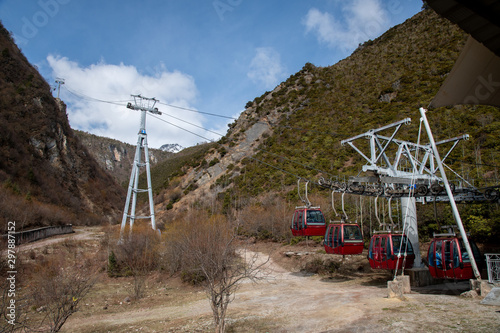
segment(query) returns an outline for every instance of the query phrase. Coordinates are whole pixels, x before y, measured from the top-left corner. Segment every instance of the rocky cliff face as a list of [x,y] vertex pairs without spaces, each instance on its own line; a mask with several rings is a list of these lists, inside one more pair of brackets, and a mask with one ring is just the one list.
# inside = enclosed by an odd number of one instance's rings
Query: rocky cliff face
[[[136,150],[136,146],[125,143],[109,138],[97,136],[86,132],[75,130],[76,135],[102,168],[121,184],[128,183]],[[149,150],[151,168],[159,162],[165,161],[174,154],[170,152],[151,148]]]
[[18,225],[26,227],[62,223],[99,223],[105,220],[111,221],[123,210],[124,191],[109,175],[102,170],[69,126],[64,103],[53,98],[50,87],[19,50],[6,30],[0,25],[0,212],[1,226],[8,221],[17,221]]

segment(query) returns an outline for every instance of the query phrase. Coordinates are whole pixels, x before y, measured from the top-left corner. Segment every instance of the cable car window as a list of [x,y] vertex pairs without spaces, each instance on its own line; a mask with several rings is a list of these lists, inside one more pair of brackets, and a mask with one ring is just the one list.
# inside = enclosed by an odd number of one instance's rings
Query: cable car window
[[442,247],[442,240],[438,240],[436,241],[435,252],[435,259],[436,267],[441,268],[442,268]]
[[406,235],[405,234],[404,239],[406,246],[406,253],[409,254],[414,254],[413,248],[411,242],[408,240]]
[[429,266],[433,267],[435,266],[434,253],[434,246],[435,242],[433,241],[432,241],[429,247],[428,258],[428,262]]
[[324,217],[321,211],[317,210],[307,210],[307,222],[310,223],[324,223]]
[[[400,235],[394,235],[392,236],[393,248],[393,253],[396,255],[400,253],[400,248],[401,250],[401,254],[413,254],[413,249],[411,244],[406,236],[406,235],[402,238],[403,237]],[[403,238],[403,244],[401,244],[401,238],[402,240]]]
[[369,253],[368,257],[371,259],[373,259],[373,251],[374,243],[376,240],[376,239],[372,237],[371,241],[370,239],[369,249]]
[[299,217],[298,215],[299,221],[299,229],[302,229],[304,226],[303,211],[299,211]]
[[446,269],[450,269],[452,267],[451,254],[451,244],[449,240],[448,240],[444,242],[444,264]]
[[[398,254],[400,252],[401,242],[401,236],[394,236],[392,237],[393,247],[393,252],[394,254]],[[404,252],[404,248],[401,248],[402,252]]]
[[481,264],[482,258],[480,252],[475,242],[471,241],[470,242],[471,248],[475,259],[477,263]]
[[339,230],[340,232],[340,228],[337,226],[335,226],[334,237],[334,247],[337,247],[338,245],[340,235]]
[[335,228],[331,227],[328,229],[328,233],[327,244],[328,246],[332,246],[333,238],[333,233],[334,229]]
[[470,260],[469,255],[465,247],[465,245],[462,239],[460,239],[460,249],[462,256],[462,261],[465,263],[470,263]]
[[458,268],[460,263],[459,254],[457,243],[456,241],[453,241],[453,266],[454,268]]
[[[480,263],[482,259],[479,250],[477,246],[473,241],[469,241],[469,244],[473,253],[475,259],[477,263]],[[462,238],[459,240],[460,244],[460,249],[462,256],[462,261],[465,263],[469,263],[470,259],[465,247],[465,245]]]
[[345,225],[344,228],[344,240],[348,240],[346,239],[353,240],[362,240],[362,236],[360,230],[357,226],[349,225]]

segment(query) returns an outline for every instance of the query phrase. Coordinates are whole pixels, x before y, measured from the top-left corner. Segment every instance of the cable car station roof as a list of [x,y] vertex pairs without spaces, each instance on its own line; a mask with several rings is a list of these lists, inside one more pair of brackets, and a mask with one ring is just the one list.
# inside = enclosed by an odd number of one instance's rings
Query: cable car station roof
[[500,56],[500,28],[499,24],[500,14],[500,1],[496,0],[428,0],[426,3],[440,15],[455,23],[472,36],[476,40],[481,43],[498,56]]
[[428,0],[427,4],[439,14],[460,26],[463,30],[471,35],[450,73],[429,106],[430,107],[450,106],[463,104],[490,105],[500,107],[500,27],[499,23],[500,11],[500,1],[496,0]]

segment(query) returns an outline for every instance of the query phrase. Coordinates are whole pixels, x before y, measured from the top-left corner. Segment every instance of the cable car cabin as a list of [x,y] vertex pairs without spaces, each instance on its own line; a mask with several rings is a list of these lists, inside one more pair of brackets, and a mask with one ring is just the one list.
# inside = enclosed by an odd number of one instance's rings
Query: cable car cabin
[[326,229],[326,224],[324,216],[321,210],[317,207],[297,207],[294,214],[292,219],[291,228],[293,236],[324,236]]
[[[376,269],[386,269],[391,270],[402,269],[404,263],[404,268],[412,268],[415,256],[411,242],[408,240],[406,235],[398,234],[389,234],[376,234],[372,236],[369,247],[369,252],[368,257],[371,268]],[[401,255],[398,261],[399,252]],[[404,257],[406,251],[406,261]]]
[[[447,237],[434,238],[430,245],[427,258],[429,271],[433,278],[442,279],[454,279],[463,280],[475,278],[471,263],[462,238],[451,235]],[[478,247],[473,241],[469,241],[474,257],[478,266],[480,266],[481,260],[481,256]]]
[[325,234],[324,245],[326,253],[333,254],[339,254],[343,255],[352,254],[361,254],[364,248],[363,239],[359,225],[340,222],[331,222]]

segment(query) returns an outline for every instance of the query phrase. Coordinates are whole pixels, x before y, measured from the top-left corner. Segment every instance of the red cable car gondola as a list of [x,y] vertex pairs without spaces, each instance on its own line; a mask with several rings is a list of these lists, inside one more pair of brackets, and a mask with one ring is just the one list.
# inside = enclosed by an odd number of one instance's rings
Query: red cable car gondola
[[[415,256],[411,242],[408,240],[406,235],[402,234],[381,233],[373,235],[370,242],[368,258],[371,268],[376,269],[385,269],[392,270],[404,268],[412,268]],[[406,260],[404,257],[406,252]],[[398,254],[400,254],[400,258],[398,258]]]
[[305,186],[305,195],[303,198],[300,193],[300,179],[299,177],[297,186],[299,198],[307,205],[299,207],[296,207],[295,212],[292,218],[291,227],[293,236],[324,236],[326,229],[326,221],[320,207],[311,207],[311,204],[307,196],[308,185],[309,181],[306,181]]
[[295,212],[292,218],[291,228],[293,236],[324,236],[326,229],[326,224],[324,216],[320,208],[318,207],[296,207]]
[[361,254],[364,247],[362,234],[359,225],[350,223],[345,223],[345,221],[338,222],[331,222],[325,234],[324,245],[326,253],[346,255],[351,254]]
[[[431,243],[428,252],[427,260],[430,273],[433,278],[442,279],[453,279],[462,280],[473,279],[475,278],[471,263],[462,238],[457,236],[453,233],[448,234],[442,234],[438,236],[436,234]],[[469,241],[476,263],[480,264],[481,260],[481,256],[478,247],[474,242],[469,240]]]

